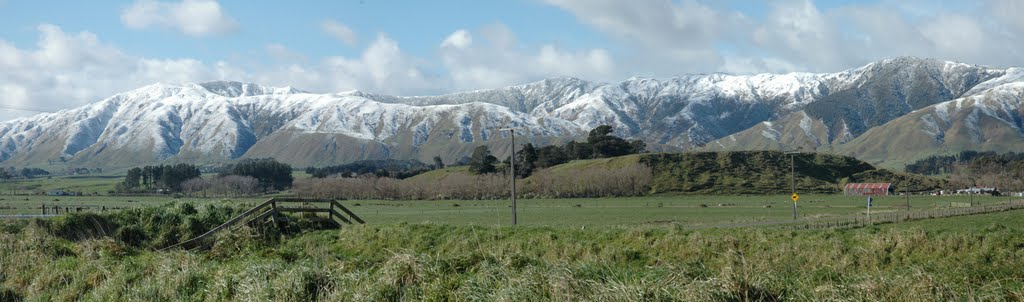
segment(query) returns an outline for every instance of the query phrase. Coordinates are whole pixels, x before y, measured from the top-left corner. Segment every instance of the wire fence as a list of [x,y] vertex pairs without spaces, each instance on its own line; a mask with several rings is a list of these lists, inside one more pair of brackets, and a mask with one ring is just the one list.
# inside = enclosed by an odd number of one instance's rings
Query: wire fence
[[857,228],[880,224],[896,223],[919,220],[950,217],[992,213],[1015,210],[1024,208],[1024,203],[1018,202],[1009,202],[1009,203],[967,207],[954,207],[926,210],[872,213],[869,217],[863,214],[852,215],[840,217],[816,218],[793,220],[779,220],[729,223],[688,227],[690,229],[727,228],[756,227],[765,227],[797,230]]

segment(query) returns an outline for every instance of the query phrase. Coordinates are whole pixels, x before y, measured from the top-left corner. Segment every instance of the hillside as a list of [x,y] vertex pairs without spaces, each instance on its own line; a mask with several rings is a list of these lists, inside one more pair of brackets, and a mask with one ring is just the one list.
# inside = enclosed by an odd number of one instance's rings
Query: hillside
[[[715,194],[787,194],[791,192],[790,156],[781,152],[769,151],[739,151],[735,152],[699,152],[643,154],[600,159],[576,160],[549,168],[542,176],[530,176],[523,180],[523,185],[545,180],[573,179],[582,174],[603,170],[612,170],[639,164],[648,166],[652,177],[650,193]],[[914,192],[943,188],[947,184],[944,180],[880,169],[852,157],[817,153],[801,153],[793,155],[797,191],[804,193],[839,193],[845,184],[851,182],[892,182],[895,190],[900,191],[907,189]],[[451,167],[444,169],[431,171],[409,179],[419,181],[438,181],[454,174],[464,175],[468,173],[464,167]]]
[[[942,140],[941,136],[921,137],[926,132],[934,132],[947,129],[935,129],[935,120],[928,122],[920,120],[920,112],[959,99],[974,99],[986,95],[998,94],[994,102],[1016,102],[1017,97],[1000,92],[1016,84],[1024,73],[1015,67],[1005,70],[978,69],[969,65],[938,61],[898,58],[871,64],[863,68],[865,75],[854,80],[849,85],[835,89],[798,111],[775,120],[762,122],[750,128],[708,143],[706,150],[788,150],[823,151],[855,156],[868,162],[900,170],[905,162],[944,152],[943,148],[935,148]],[[977,125],[976,117],[964,116],[944,116],[939,125],[951,123],[971,123],[973,129],[988,129],[996,125]],[[1012,141],[1001,142],[995,140],[985,148],[1007,148],[1023,138],[1020,133],[1001,133]],[[969,144],[958,142],[944,146],[948,153],[971,149]],[[995,111],[1021,107],[1011,104]],[[1012,115],[997,115],[1006,120],[1012,120]]]
[[[783,194],[791,192],[791,180],[790,155],[779,152],[767,151],[750,151],[746,152],[712,152],[647,154],[639,161],[651,167],[654,178],[652,191],[656,193],[671,192],[709,194]],[[943,182],[915,175],[879,170],[864,162],[851,157],[816,153],[800,153],[792,155],[797,192],[809,192],[832,193],[841,191],[843,184],[850,182],[892,182],[902,191],[904,183],[909,184],[910,191],[921,191],[943,187]]]
[[882,126],[871,129],[863,135],[837,148],[837,152],[852,155],[869,162],[900,168],[914,161],[936,154],[953,154],[963,150],[1006,152],[1019,152],[1024,144],[1024,84],[1015,82],[997,86],[976,94],[930,106],[910,113]]

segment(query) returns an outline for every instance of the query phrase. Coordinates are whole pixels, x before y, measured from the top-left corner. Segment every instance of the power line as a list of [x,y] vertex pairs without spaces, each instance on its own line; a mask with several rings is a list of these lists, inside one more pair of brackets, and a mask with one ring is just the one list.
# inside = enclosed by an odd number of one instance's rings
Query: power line
[[55,111],[44,109],[36,108],[19,106],[9,105],[4,105],[0,104],[0,108],[7,109],[19,110],[24,111],[29,111],[43,113],[52,113]]

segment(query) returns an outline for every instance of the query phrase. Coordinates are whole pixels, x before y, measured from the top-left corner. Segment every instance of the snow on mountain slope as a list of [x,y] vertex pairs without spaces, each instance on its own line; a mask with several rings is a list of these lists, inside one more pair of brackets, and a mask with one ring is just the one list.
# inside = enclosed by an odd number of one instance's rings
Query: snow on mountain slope
[[494,136],[505,136],[495,129],[505,126],[516,126],[527,130],[524,134],[534,136],[570,137],[580,135],[584,131],[571,122],[550,118],[541,119],[497,105],[484,103],[423,106],[381,103],[354,95],[316,95],[290,89],[271,88],[250,84],[217,82],[211,83],[179,85],[155,84],[117,95],[90,106],[6,122],[0,125],[0,160],[22,162],[44,162],[70,159],[81,162],[116,161],[110,165],[125,166],[167,159],[182,154],[202,154],[215,160],[226,160],[240,157],[261,138],[257,129],[267,124],[275,125],[265,134],[280,132],[296,134],[328,133],[384,142],[403,133],[414,133],[413,146],[422,145],[435,127],[444,126],[457,132],[456,140],[463,143],[485,141]]
[[[1018,69],[1000,70],[965,64],[926,59],[895,58],[836,73],[824,74],[799,73],[740,76],[721,74],[687,75],[666,79],[631,78],[617,83],[596,83],[573,78],[554,78],[524,85],[435,96],[399,97],[358,92],[315,94],[288,87],[282,88],[226,81],[179,85],[158,83],[116,95],[88,106],[0,123],[0,161],[23,165],[60,160],[122,167],[170,159],[217,162],[248,156],[256,145],[259,156],[284,156],[280,152],[302,153],[305,162],[292,163],[298,165],[316,162],[317,151],[358,152],[364,157],[441,155],[451,160],[466,155],[473,145],[500,142],[508,135],[494,129],[510,126],[521,128],[529,141],[578,137],[600,124],[613,125],[616,135],[645,139],[648,143],[679,148],[697,147],[724,137],[713,145],[757,146],[786,148],[796,145],[812,148],[841,144],[909,112],[961,96],[974,95],[1021,80],[1024,73]],[[346,161],[345,154],[337,154],[332,161]]]
[[[915,110],[956,98],[982,92],[996,85],[1020,79],[1018,69],[1000,70],[966,64],[927,59],[895,58],[872,63],[859,69],[853,69],[825,81],[823,92],[811,102],[801,106],[802,115],[783,115],[771,122],[793,130],[777,132],[784,135],[772,136],[760,135],[765,131],[769,130],[759,124],[708,144],[709,149],[748,150],[754,148],[782,149],[829,150],[854,139],[873,128],[887,123]],[[797,129],[790,125],[801,125]]]
[[984,91],[965,97],[933,105],[913,112],[871,130],[846,144],[839,146],[838,151],[856,156],[870,162],[901,168],[901,165],[935,154],[953,154],[964,150],[1010,152],[1021,152],[1020,147],[1024,142],[1024,82],[1012,82],[992,87]]

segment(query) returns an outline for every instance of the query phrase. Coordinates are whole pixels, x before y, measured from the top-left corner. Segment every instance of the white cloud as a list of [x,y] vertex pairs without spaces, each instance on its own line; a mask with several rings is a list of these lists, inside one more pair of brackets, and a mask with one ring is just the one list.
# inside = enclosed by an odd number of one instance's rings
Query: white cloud
[[652,72],[657,76],[669,76],[680,73],[726,71],[736,73],[794,71],[830,72],[853,68],[880,59],[904,55],[936,58],[999,66],[1019,65],[1020,50],[1024,45],[1024,20],[1017,15],[1024,7],[1024,2],[1013,0],[993,0],[975,3],[952,3],[945,5],[931,1],[882,1],[878,3],[850,3],[823,9],[811,0],[782,0],[769,2],[767,14],[751,17],[734,10],[727,3],[690,0],[675,1],[663,0],[616,1],[611,0],[544,0],[549,4],[572,13],[580,22],[606,34],[630,52],[616,53],[618,65],[627,67],[619,70],[622,76]]
[[634,66],[633,73],[642,73],[677,74],[683,72],[706,72],[720,66],[723,62],[722,55],[713,47],[721,36],[739,36],[743,32],[735,30],[745,21],[740,14],[718,12],[699,2],[692,0],[677,2],[666,0],[632,1],[602,0],[546,0],[550,4],[574,13],[579,21],[613,37],[628,48],[629,54],[620,56],[626,58],[622,65]]
[[[97,101],[118,92],[122,92],[159,81],[173,82],[201,81],[218,79],[219,67],[210,67],[192,59],[149,59],[130,56],[113,46],[100,41],[97,36],[89,32],[68,33],[53,25],[38,25],[39,38],[35,49],[20,49],[5,41],[0,41],[0,102],[8,105],[48,110],[71,108]],[[0,120],[35,114],[28,111],[0,110]]]
[[454,32],[445,39],[440,45],[442,48],[447,47],[452,47],[460,49],[464,49],[468,47],[473,43],[472,38],[470,34],[467,30],[461,29]]
[[321,23],[321,28],[324,32],[333,37],[351,46],[355,45],[357,38],[355,33],[350,28],[343,24],[333,20],[328,20]]
[[1021,12],[1024,12],[1024,1],[1016,0],[990,0],[988,9],[997,19],[1007,25],[1008,29],[1016,34],[1024,33],[1024,18],[1021,18]]
[[232,32],[238,28],[238,23],[223,12],[218,2],[213,0],[185,0],[181,2],[166,2],[151,0],[138,0],[129,7],[122,11],[121,18],[122,23],[129,28],[136,29],[146,29],[152,27],[159,27],[177,30],[187,35],[196,37],[218,35]]
[[[127,54],[118,48],[104,42],[90,32],[68,33],[53,25],[40,25],[37,48],[22,49],[0,39],[0,89],[4,104],[46,109],[71,108],[94,102],[118,93],[156,82],[179,83],[225,80],[249,81],[276,86],[294,86],[308,91],[324,93],[359,89],[370,92],[403,95],[427,94],[519,84],[548,77],[571,76],[592,79],[609,79],[616,69],[611,54],[603,49],[567,50],[552,44],[524,48],[509,30],[499,23],[481,29],[479,44],[471,32],[462,29],[438,44],[438,51],[441,57],[441,66],[432,65],[432,60],[411,56],[403,51],[398,42],[381,33],[356,57],[332,56],[313,61],[281,44],[270,44],[265,47],[266,54],[275,59],[265,64],[247,64],[245,68],[223,61],[209,63],[189,58],[149,58]],[[3,110],[0,120],[32,113]]]
[[[279,86],[294,86],[302,89],[322,93],[353,90],[362,90],[377,93],[402,94],[436,93],[446,91],[443,79],[424,72],[422,60],[404,53],[396,41],[383,34],[379,34],[358,57],[331,56],[312,63],[307,63],[303,60],[293,60],[283,64],[267,66],[250,71],[250,75],[235,79],[249,80],[264,84]],[[267,48],[279,53],[297,54],[281,45],[272,45]]]
[[494,24],[481,29],[480,33],[485,43],[473,43],[474,37],[469,31],[462,29],[455,31],[441,43],[440,48],[443,63],[451,78],[453,88],[457,90],[492,88],[523,83],[549,77],[571,76],[596,80],[607,80],[614,73],[615,64],[610,53],[603,49],[595,49],[576,51],[565,50],[551,44],[542,44],[534,50],[520,46],[511,31],[502,24]]
[[[0,39],[0,103],[52,109],[73,107],[154,82],[196,82],[212,80],[243,80],[278,86],[293,86],[313,92],[333,92],[357,89],[371,92],[403,95],[440,93],[521,84],[549,77],[572,76],[590,80],[613,81],[636,75],[666,77],[680,74],[723,71],[739,73],[807,71],[833,72],[885,58],[904,55],[939,58],[1000,67],[1019,66],[1024,37],[1024,22],[1014,14],[1022,4],[1018,1],[994,0],[962,8],[937,7],[926,1],[849,4],[825,8],[804,0],[771,1],[765,14],[749,18],[719,2],[652,0],[624,1],[602,0],[545,0],[572,13],[582,23],[609,37],[616,45],[605,47],[569,48],[556,42],[529,44],[519,42],[513,30],[498,22],[478,29],[456,29],[435,44],[436,50],[422,57],[409,54],[395,40],[382,33],[367,41],[359,55],[310,58],[281,44],[266,44],[264,51],[271,60],[242,64],[226,61],[206,62],[188,58],[150,58],[126,53],[89,32],[68,33],[53,25],[39,25],[37,45],[23,48]],[[216,2],[190,0],[173,3],[140,0],[124,11],[122,22],[133,28],[159,27],[176,29],[192,35],[209,35],[230,32],[238,23],[225,16]],[[329,20],[319,24],[323,31],[351,46],[356,44],[356,34],[344,24]],[[205,21],[184,22],[179,11],[206,10]],[[1,110],[0,119],[29,113]]]

